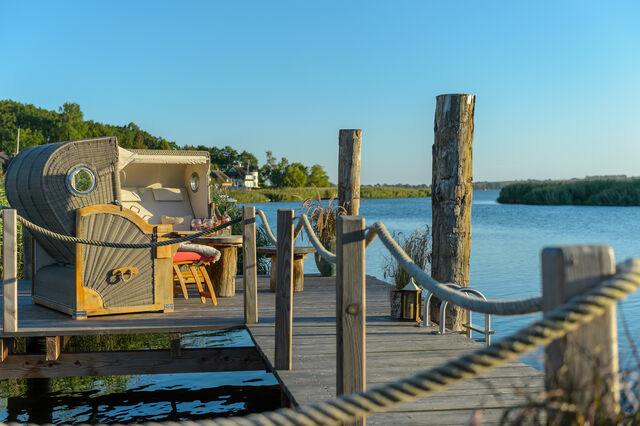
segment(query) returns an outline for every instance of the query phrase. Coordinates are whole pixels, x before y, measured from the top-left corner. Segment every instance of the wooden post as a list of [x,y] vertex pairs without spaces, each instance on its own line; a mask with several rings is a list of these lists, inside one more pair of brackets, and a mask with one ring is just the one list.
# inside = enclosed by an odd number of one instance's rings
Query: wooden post
[[[365,389],[366,383],[366,304],[365,273],[365,222],[363,217],[357,216],[338,216],[336,255],[337,266],[336,271],[336,322],[337,382],[337,394],[345,394]],[[355,424],[364,425],[364,419],[359,419]]]
[[[618,352],[615,304],[606,313],[564,337],[553,342],[545,348],[546,360],[545,364],[546,376],[545,385],[547,390],[562,389],[571,403],[577,404],[584,414],[589,413],[595,400],[600,399],[607,415],[613,417],[619,409]],[[548,312],[563,304],[571,298],[590,289],[615,272],[615,264],[613,250],[608,246],[585,246],[546,247],[542,252],[543,311]]]
[[360,193],[360,176],[361,154],[362,130],[358,129],[341,129],[339,132],[339,153],[338,176],[338,199],[339,205],[344,207],[347,211],[348,215],[359,215]]
[[[469,264],[471,241],[471,208],[473,191],[472,174],[472,145],[474,126],[474,114],[475,96],[466,94],[445,94],[437,97],[434,132],[434,142],[432,150],[432,232],[433,238],[432,277],[439,282],[452,282],[464,287],[469,285]],[[465,314],[464,310],[451,306],[446,321],[449,328],[453,330],[462,330]],[[439,308],[439,301],[433,301],[432,318],[438,322]]]
[[170,343],[169,347],[170,353],[170,358],[180,358],[182,355],[182,347],[181,343],[182,333],[169,333],[169,337]]
[[294,228],[293,223],[294,211],[290,209],[279,209],[277,216],[277,266],[276,289],[275,342],[275,370],[290,370],[292,363],[292,339],[293,301],[292,297],[293,293],[293,234]]
[[17,280],[17,214],[15,209],[5,209],[3,212],[3,310],[3,328],[4,332],[16,332],[18,329],[18,297]]
[[243,271],[244,293],[244,315],[246,324],[254,324],[258,322],[257,298],[257,266],[256,243],[255,206],[243,206]]
[[45,360],[49,361],[53,361],[58,360],[62,350],[62,341],[61,336],[48,336],[45,338],[46,344],[46,351]]

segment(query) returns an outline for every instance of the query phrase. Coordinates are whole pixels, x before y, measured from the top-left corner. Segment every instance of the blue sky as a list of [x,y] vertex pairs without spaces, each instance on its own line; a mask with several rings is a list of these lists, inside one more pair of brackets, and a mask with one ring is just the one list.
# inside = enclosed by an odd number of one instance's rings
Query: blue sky
[[55,110],[65,102],[79,102],[86,118],[117,125],[134,122],[151,133],[183,144],[225,146],[252,152],[264,163],[266,150],[307,165],[321,164],[335,183],[337,179],[338,129],[363,128],[362,183],[430,183],[435,97],[443,93],[475,93],[474,180],[567,178],[601,174],[640,175],[640,2],[555,1],[551,2],[303,1],[204,1],[200,2],[124,1],[33,2],[0,0],[0,99],[11,99]]

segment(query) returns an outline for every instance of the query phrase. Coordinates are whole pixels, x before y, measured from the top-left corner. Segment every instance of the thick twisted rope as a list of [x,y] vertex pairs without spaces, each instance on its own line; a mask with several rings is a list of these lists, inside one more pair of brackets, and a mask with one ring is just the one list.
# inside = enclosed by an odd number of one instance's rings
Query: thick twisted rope
[[[45,237],[69,243],[75,243],[87,245],[128,249],[137,249],[158,247],[182,243],[211,234],[241,221],[241,217],[233,219],[220,225],[190,235],[158,242],[140,243],[128,243],[101,241],[80,238],[62,234],[56,233],[33,223],[19,215],[16,215],[18,220],[24,226],[31,232],[40,234]],[[10,207],[4,206],[0,206],[0,210],[10,209]]]
[[542,300],[541,296],[520,299],[506,300],[483,300],[471,297],[442,285],[428,275],[417,265],[410,258],[391,236],[385,226],[380,222],[376,222],[373,226],[382,242],[401,267],[406,271],[421,285],[437,297],[459,306],[464,309],[469,309],[475,312],[496,315],[514,315],[532,313],[540,311],[542,304]]
[[302,224],[307,234],[312,245],[323,259],[335,264],[336,262],[336,255],[327,250],[317,237],[306,215],[303,214],[299,216],[299,223],[303,223]]
[[339,424],[352,421],[370,414],[384,411],[393,406],[414,401],[459,382],[473,378],[496,367],[507,363],[534,349],[539,345],[546,345],[601,315],[610,307],[640,286],[640,259],[631,259],[617,266],[619,271],[615,276],[583,294],[573,298],[565,304],[548,313],[541,319],[529,326],[496,343],[412,376],[389,384],[378,386],[369,390],[336,397],[325,401],[290,409],[282,409],[270,412],[253,414],[244,417],[188,422],[204,425],[314,425]]
[[256,213],[260,218],[265,228],[266,234],[272,245],[277,245],[277,240],[273,233],[271,229],[264,213],[262,210],[256,210]]

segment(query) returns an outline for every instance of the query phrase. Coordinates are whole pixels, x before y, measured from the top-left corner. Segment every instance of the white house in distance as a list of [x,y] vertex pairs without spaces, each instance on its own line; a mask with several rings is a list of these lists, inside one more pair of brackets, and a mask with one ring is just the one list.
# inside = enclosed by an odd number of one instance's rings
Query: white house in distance
[[246,167],[239,165],[233,165],[225,174],[232,179],[232,187],[259,188],[258,175],[258,170],[256,167],[249,165]]

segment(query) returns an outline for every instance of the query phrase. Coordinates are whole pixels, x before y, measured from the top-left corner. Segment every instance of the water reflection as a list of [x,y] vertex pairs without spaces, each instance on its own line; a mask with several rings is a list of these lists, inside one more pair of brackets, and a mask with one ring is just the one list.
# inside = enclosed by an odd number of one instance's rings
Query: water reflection
[[[88,377],[66,377],[47,379],[28,379],[6,380],[0,382],[0,422],[62,423],[126,423],[150,421],[168,421],[195,420],[272,410],[281,407],[281,392],[276,379],[271,373],[264,371],[248,371],[244,372],[230,372]],[[81,352],[99,350],[135,350],[148,348],[159,349],[168,349],[169,340],[167,334],[149,334],[143,335],[73,337],[65,351]],[[219,332],[190,333],[183,335],[183,346],[188,347],[252,346],[252,341],[246,330],[227,330]],[[38,340],[18,341],[13,352],[42,352]]]

